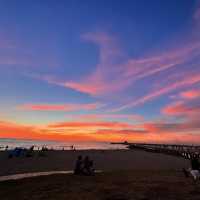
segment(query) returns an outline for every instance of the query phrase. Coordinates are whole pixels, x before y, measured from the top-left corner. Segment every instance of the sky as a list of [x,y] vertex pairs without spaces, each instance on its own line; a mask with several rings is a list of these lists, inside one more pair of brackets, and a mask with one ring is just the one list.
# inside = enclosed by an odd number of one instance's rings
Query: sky
[[118,141],[172,143],[186,143],[195,144],[200,143],[200,7],[200,0],[139,0],[83,0],[37,0],[33,1],[29,0],[0,0],[0,138],[10,138],[91,142],[105,142]]

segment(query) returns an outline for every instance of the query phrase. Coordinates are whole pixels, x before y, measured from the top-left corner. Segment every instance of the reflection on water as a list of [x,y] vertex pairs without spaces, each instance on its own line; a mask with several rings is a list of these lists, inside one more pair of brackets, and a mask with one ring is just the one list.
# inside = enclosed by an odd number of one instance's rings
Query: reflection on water
[[68,142],[52,141],[30,140],[12,139],[1,139],[0,137],[0,146],[2,150],[4,146],[5,147],[8,146],[10,150],[16,147],[30,148],[33,145],[39,148],[40,147],[45,146],[51,149],[52,148],[57,150],[65,148],[66,150],[71,148],[72,144],[76,149],[124,149],[124,146],[122,145],[112,145],[108,143],[104,142]]

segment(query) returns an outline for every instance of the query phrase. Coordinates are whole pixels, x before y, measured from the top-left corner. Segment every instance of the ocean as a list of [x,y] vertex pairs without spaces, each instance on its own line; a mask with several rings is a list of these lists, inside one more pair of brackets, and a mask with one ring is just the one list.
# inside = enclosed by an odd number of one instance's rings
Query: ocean
[[47,141],[49,140],[44,141],[40,140],[16,139],[4,138],[0,138],[0,150],[4,150],[7,145],[8,147],[8,149],[13,149],[16,147],[29,148],[33,145],[35,146],[35,150],[44,146],[48,148],[49,149],[60,150],[64,148],[66,150],[70,150],[72,145],[74,146],[76,150],[91,149],[122,149],[126,148],[122,145],[112,145],[108,142],[69,142],[63,141],[65,142],[57,141]]

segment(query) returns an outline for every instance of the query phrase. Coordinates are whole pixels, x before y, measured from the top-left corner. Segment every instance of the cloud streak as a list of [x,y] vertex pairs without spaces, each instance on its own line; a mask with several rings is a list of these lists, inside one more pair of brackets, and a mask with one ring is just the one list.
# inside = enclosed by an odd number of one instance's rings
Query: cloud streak
[[90,103],[88,104],[26,104],[18,106],[17,109],[31,111],[70,111],[89,110],[95,110],[103,106],[103,104],[99,103]]
[[191,76],[188,76],[188,74],[181,80],[180,81],[176,81],[167,85],[167,86],[162,87],[162,88],[151,91],[150,93],[128,104],[122,106],[118,108],[111,110],[114,112],[120,111],[126,109],[133,107],[138,106],[150,101],[163,95],[168,94],[173,91],[178,89],[183,88],[187,86],[191,86],[195,84],[200,83],[200,73],[198,74],[191,74]]
[[105,128],[103,129],[107,128],[111,128],[115,129],[115,128],[119,129],[120,127],[120,129],[125,128],[131,128],[134,126],[127,123],[119,122],[110,122],[106,121],[94,122],[80,122],[74,121],[76,122],[65,122],[57,123],[49,125],[49,127],[54,128]]

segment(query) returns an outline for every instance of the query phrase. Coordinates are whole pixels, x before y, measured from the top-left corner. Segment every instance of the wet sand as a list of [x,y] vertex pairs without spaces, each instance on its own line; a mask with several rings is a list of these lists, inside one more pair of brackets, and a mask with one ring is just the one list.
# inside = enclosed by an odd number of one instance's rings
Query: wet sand
[[184,166],[185,168],[189,167],[189,161],[183,158],[167,155],[157,153],[153,153],[137,150],[83,150],[81,151],[50,151],[46,152],[46,156],[42,157],[38,156],[38,152],[35,152],[35,155],[32,157],[16,157],[9,159],[7,152],[0,152],[0,176],[13,174],[20,173],[35,172],[50,171],[57,171],[73,170],[76,159],[78,155],[86,156],[87,155],[91,157],[94,161],[95,168],[99,170],[107,171],[130,170],[181,170]]

